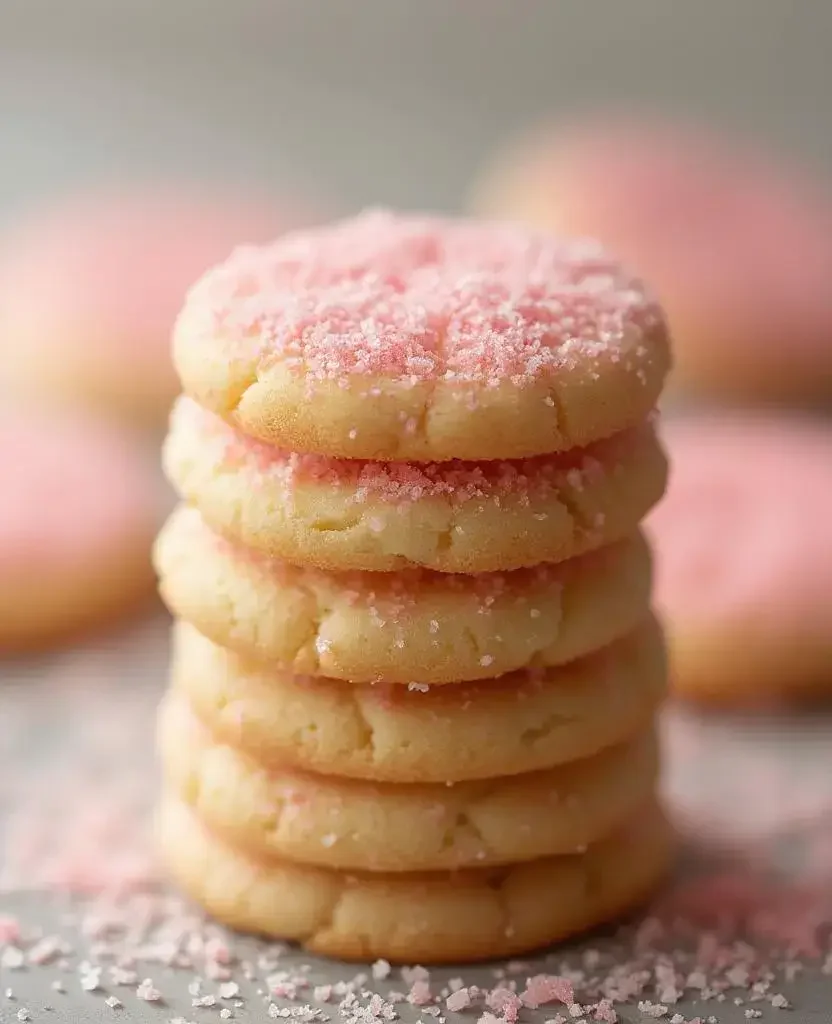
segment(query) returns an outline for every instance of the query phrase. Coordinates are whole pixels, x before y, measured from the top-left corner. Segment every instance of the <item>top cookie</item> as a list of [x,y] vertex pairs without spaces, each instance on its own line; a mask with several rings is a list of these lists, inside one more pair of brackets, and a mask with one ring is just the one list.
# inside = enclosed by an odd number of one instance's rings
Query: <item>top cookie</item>
[[465,459],[521,458],[570,449],[611,435],[641,422],[657,402],[669,365],[668,340],[662,313],[642,287],[593,241],[567,242],[517,226],[369,213],[333,226],[287,235],[269,247],[239,249],[192,288],[174,331],[174,361],[186,393],[253,436],[295,451],[349,458],[419,461]]

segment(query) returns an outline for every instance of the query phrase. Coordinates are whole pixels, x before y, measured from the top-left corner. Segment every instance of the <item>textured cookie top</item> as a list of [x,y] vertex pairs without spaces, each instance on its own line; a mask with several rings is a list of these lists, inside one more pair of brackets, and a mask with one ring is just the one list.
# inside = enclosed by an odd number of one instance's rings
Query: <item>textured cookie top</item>
[[192,288],[174,334],[174,358],[186,392],[221,415],[234,419],[250,435],[300,451],[350,457],[427,459],[517,457],[562,450],[630,427],[654,405],[668,366],[667,343],[661,311],[639,282],[592,241],[568,242],[517,226],[371,212],[327,227],[288,235],[268,247],[239,249]]
[[521,228],[427,218],[398,217],[384,212],[374,212],[324,228],[288,235],[268,247],[237,249],[226,263],[210,272],[192,291],[188,303],[205,303],[218,328],[250,342],[265,359],[279,360],[313,380],[343,380],[357,375],[414,381],[459,380],[494,386],[508,379],[519,386],[554,371],[570,360],[586,360],[615,347],[628,327],[645,332],[661,320],[658,309],[639,284],[593,241],[566,242]]

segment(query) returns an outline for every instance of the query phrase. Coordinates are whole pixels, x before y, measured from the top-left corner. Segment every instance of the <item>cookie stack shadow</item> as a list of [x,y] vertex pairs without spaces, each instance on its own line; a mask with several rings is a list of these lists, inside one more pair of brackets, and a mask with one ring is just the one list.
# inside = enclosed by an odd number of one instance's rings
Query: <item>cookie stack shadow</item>
[[665,490],[666,462],[649,421],[583,449],[517,462],[376,463],[288,453],[251,438],[184,396],[174,409],[165,450],[166,472],[184,501],[159,536],[154,556],[164,598],[175,617],[171,686],[161,708],[159,738],[166,787],[160,817],[164,855],[174,877],[211,913],[231,926],[300,942],[311,950],[340,957],[428,962],[485,959],[538,948],[619,915],[644,901],[667,869],[673,844],[655,794],[659,762],[653,721],[667,682],[662,634],[650,611],[651,564],[638,524]]

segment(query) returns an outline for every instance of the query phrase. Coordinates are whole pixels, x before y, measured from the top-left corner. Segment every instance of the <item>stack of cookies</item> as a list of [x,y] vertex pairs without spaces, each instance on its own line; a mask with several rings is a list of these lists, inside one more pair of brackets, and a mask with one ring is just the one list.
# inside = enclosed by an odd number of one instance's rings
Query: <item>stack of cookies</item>
[[185,393],[175,406],[165,452],[166,471],[183,500],[159,538],[155,555],[163,596],[176,618],[171,683],[159,720],[165,791],[160,817],[164,853],[174,877],[216,917],[236,927],[301,942],[312,950],[341,957],[430,962],[489,958],[539,947],[616,915],[645,898],[667,869],[672,843],[656,798],[657,754],[653,720],[665,688],[664,647],[650,608],[650,557],[638,524],[665,490],[666,464],[650,420],[670,361],[663,318],[639,285],[592,243],[568,244],[520,228],[372,213],[331,227],[286,237],[267,249],[240,249],[193,288],[176,327],[173,352]]

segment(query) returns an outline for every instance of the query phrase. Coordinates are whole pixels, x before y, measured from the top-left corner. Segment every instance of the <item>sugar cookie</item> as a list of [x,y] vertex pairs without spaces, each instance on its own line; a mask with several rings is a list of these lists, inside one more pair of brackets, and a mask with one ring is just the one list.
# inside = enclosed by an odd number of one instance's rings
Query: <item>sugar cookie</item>
[[286,862],[255,860],[213,837],[184,806],[168,796],[158,818],[163,859],[177,882],[215,917],[231,927],[298,942],[314,953],[352,960],[434,963],[496,958],[533,950],[610,920],[644,902],[670,869],[674,846],[671,828],[656,803],[650,803],[620,831],[590,847],[585,854],[549,858],[511,867],[472,870],[449,874],[348,874]]
[[22,220],[5,235],[0,247],[0,374],[13,394],[34,396],[48,404],[67,403],[89,406],[148,424],[161,425],[178,388],[170,356],[170,336],[177,313],[190,283],[241,241],[261,242],[299,219],[264,202],[255,203],[231,195],[201,194],[192,188],[145,188],[89,193],[64,200]]
[[631,635],[603,650],[561,669],[511,675],[487,683],[432,687],[424,693],[395,685],[353,685],[318,677],[302,677],[260,667],[216,645],[182,622],[173,629],[172,685],[183,694],[214,735],[245,751],[260,763],[375,781],[432,783],[494,777],[541,770],[586,757],[624,741],[646,729],[666,691],[666,666],[662,632],[651,619]]
[[568,243],[514,226],[371,213],[321,229],[286,236],[270,247],[241,249],[192,288],[174,331],[174,360],[185,392],[250,435],[295,452],[380,460],[509,459],[540,455],[584,445],[638,425],[655,406],[670,362],[662,313],[637,282],[593,242]]
[[832,692],[832,447],[832,427],[793,418],[714,414],[666,424],[666,435],[675,466],[668,495],[648,521],[657,556],[657,604],[668,625],[673,688],[681,695],[716,702],[768,701],[774,698],[821,696]]
[[656,781],[658,763],[656,739],[651,732],[588,759],[539,773],[453,785],[394,785],[332,778],[284,768],[264,769],[242,751],[213,739],[179,694],[168,694],[160,714],[159,741],[166,788],[190,806],[205,824],[254,856],[272,856],[302,864],[370,871],[427,871],[513,863],[579,851],[615,829],[650,798]]
[[8,652],[53,642],[107,621],[152,595],[154,579],[149,554],[161,510],[161,488],[150,460],[128,438],[87,419],[31,410],[7,409],[0,412],[0,465],[3,469],[3,499],[0,520],[0,650]]
[[360,682],[449,683],[496,676],[525,667],[560,665],[597,649],[632,630],[648,614],[651,585],[651,554],[641,535],[559,565],[472,577],[415,570],[399,573],[331,573],[291,566],[255,555],[218,537],[205,525],[195,510],[180,506],[160,533],[154,556],[164,600],[175,615],[191,623],[216,642],[287,670]]
[[431,464],[376,463],[292,454],[247,438],[191,400],[181,399],[174,409],[164,457],[168,477],[182,496],[195,505],[214,528],[250,547],[294,563],[332,569],[395,570],[416,565],[448,572],[488,572],[563,560],[629,535],[664,493],[667,476],[666,459],[650,424],[583,449],[558,456],[511,462]]
[[660,122],[600,119],[587,122],[570,131],[544,129],[508,155],[481,185],[475,206],[486,215],[515,217],[541,228],[596,237],[640,271],[657,291],[671,326],[674,354],[673,387],[704,396],[745,401],[828,402],[832,394],[832,295],[828,283],[832,275],[832,195],[793,167],[780,166],[767,155],[702,132]]

